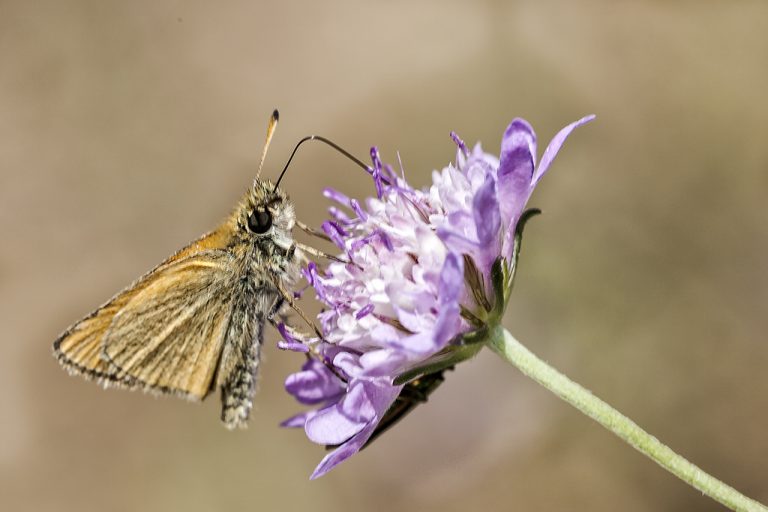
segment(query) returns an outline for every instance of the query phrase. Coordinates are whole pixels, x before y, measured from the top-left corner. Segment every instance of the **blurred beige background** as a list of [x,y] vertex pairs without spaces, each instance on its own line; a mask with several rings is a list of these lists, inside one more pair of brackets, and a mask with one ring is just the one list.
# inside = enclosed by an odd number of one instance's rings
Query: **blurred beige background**
[[[514,115],[531,120],[544,144],[561,126],[591,112],[599,119],[573,135],[531,202],[546,212],[529,225],[518,284],[506,325],[531,349],[626,413],[689,458],[753,497],[768,502],[768,259],[768,5],[764,2],[408,2],[287,2],[279,7],[253,2],[2,2],[0,6],[0,306],[3,332],[0,342],[0,508],[7,511],[186,510],[582,510],[667,511],[720,509],[487,352],[454,372],[432,400],[365,451],[317,482],[307,477],[325,452],[298,432],[278,428],[279,421],[301,409],[282,391],[282,381],[301,359],[275,350],[276,335],[270,333],[256,411],[249,431],[230,433],[219,424],[217,397],[201,405],[111,390],[66,375],[50,356],[50,344],[61,330],[225,215],[254,175],[268,114],[278,106],[283,117],[264,174],[275,176],[298,137],[323,133],[364,158],[374,143],[391,162],[399,149],[410,180],[421,187],[454,156],[449,130],[496,152],[502,130]],[[319,192],[328,185],[359,195],[372,193],[370,181],[350,163],[322,146],[304,148],[284,183],[302,218],[318,224],[328,205]]]

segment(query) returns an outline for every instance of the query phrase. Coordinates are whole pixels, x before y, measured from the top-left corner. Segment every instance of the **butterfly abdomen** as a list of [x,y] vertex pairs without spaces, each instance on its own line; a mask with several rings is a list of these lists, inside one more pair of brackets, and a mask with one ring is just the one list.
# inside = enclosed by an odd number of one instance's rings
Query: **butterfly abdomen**
[[277,299],[277,293],[272,284],[253,273],[249,272],[240,279],[233,296],[234,302],[216,379],[221,391],[222,412],[221,419],[228,428],[241,428],[246,426],[252,407],[252,401],[256,391],[260,358],[260,351],[264,335],[264,329],[268,313]]

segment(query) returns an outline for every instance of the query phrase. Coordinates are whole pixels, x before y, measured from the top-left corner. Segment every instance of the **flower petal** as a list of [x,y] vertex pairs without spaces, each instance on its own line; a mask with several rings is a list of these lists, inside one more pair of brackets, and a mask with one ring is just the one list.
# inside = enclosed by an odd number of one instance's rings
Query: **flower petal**
[[364,354],[360,357],[360,362],[364,368],[364,377],[384,377],[398,374],[400,369],[404,367],[408,361],[404,353],[398,350],[391,350],[381,349],[368,352]]
[[496,252],[501,222],[499,207],[496,194],[496,183],[493,175],[489,173],[486,177],[485,182],[476,193],[473,199],[473,214],[477,233],[478,241],[483,249]]
[[305,431],[308,438],[313,442],[325,445],[337,445],[343,443],[362,430],[366,425],[367,421],[355,421],[351,419],[346,415],[342,413],[339,404],[334,404],[320,410],[313,416],[307,419],[305,426]]
[[546,172],[563,144],[572,131],[576,128],[593,120],[597,116],[593,115],[588,115],[570,124],[559,131],[551,141],[544,152],[540,163],[535,173],[533,180],[533,186],[537,183]]
[[520,118],[516,118],[508,126],[502,138],[498,176],[500,180],[504,177],[511,177],[522,184],[528,185],[531,181],[536,160],[536,136],[534,130],[528,122]]
[[303,364],[301,371],[292,374],[288,376],[285,382],[285,389],[291,394],[301,403],[311,405],[337,399],[344,393],[344,387],[342,383],[324,364],[312,358]]
[[[380,420],[398,396],[403,386],[380,385],[370,382],[365,384],[366,392],[376,412],[376,416],[367,425],[338,448],[326,456],[317,467],[310,478],[314,479],[323,475],[345,460],[359,451],[366,443],[375,430]],[[325,443],[329,444],[340,444],[338,443]]]
[[447,248],[453,251],[461,253],[470,253],[470,254],[479,249],[478,243],[444,226],[439,226],[436,231],[437,236],[443,241]]
[[312,473],[309,479],[313,480],[322,476],[355,454],[363,447],[376,429],[376,425],[369,425],[365,429],[361,430],[358,434],[348,441],[334,450],[323,458]]
[[335,450],[324,457],[309,478],[312,480],[316,479],[326,474],[336,466],[356,453],[364,446],[375,430],[377,424],[370,424],[368,426]]
[[373,406],[371,399],[368,395],[369,390],[364,381],[360,380],[354,380],[349,387],[346,395],[339,403],[341,412],[352,421],[358,423],[366,423],[372,420],[376,416],[376,411]]
[[464,286],[464,276],[463,259],[455,253],[450,253],[447,257],[440,275],[439,292],[440,309],[433,336],[437,349],[442,349],[458,331],[460,320],[460,309],[458,301]]
[[301,428],[305,427],[306,422],[309,418],[314,416],[318,412],[314,410],[305,411],[295,415],[287,419],[280,423],[280,427],[293,428]]
[[455,253],[448,253],[440,275],[439,288],[439,297],[441,305],[449,304],[458,300],[461,291],[463,287],[464,272],[463,265],[463,259]]
[[531,193],[536,157],[536,135],[531,126],[525,120],[518,118],[511,122],[505,132],[501,146],[500,162],[497,177],[497,199],[499,203],[502,223],[508,228],[520,214]]

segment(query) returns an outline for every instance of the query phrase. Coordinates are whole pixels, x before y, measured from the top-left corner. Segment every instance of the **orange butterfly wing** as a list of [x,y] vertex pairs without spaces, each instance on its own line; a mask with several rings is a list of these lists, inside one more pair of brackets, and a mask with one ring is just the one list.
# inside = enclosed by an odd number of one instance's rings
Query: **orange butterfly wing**
[[202,399],[209,390],[221,351],[230,312],[229,282],[233,275],[232,256],[225,250],[230,239],[228,227],[224,225],[217,230],[202,237],[176,253],[95,311],[66,330],[54,343],[54,355],[69,372],[98,380],[106,386],[113,385],[131,388],[142,387],[149,390],[178,393],[194,399]]

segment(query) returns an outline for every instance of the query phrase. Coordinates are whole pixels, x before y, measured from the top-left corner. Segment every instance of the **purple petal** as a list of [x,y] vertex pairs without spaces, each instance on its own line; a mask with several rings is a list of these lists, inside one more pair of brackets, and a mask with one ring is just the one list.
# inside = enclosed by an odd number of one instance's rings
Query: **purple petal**
[[500,180],[504,177],[514,180],[520,187],[529,185],[533,177],[536,158],[536,136],[534,130],[528,122],[520,118],[516,118],[508,126],[502,138],[498,176]]
[[464,278],[463,259],[454,253],[449,253],[446,257],[440,276],[439,287],[439,300],[441,305],[452,303],[457,301],[463,287]]
[[398,339],[400,335],[400,331],[393,326],[386,323],[383,323],[373,328],[370,332],[370,339],[379,344],[386,344]]
[[545,150],[540,163],[536,171],[533,181],[534,186],[538,182],[545,173],[549,167],[563,144],[572,131],[576,128],[593,120],[597,116],[593,115],[589,115],[578,120],[570,124],[559,131],[551,141]]
[[[305,430],[309,439],[319,444],[334,445],[343,443],[362,430],[365,426],[373,421],[381,411],[382,396],[381,387],[374,384],[358,380],[351,384],[346,394],[338,403],[320,410],[317,414],[307,420]],[[387,399],[386,393],[383,398]]]
[[342,413],[337,403],[317,411],[316,415],[307,419],[305,426],[305,431],[309,439],[313,442],[325,445],[335,445],[343,443],[359,432],[366,426],[366,422],[355,421],[351,420],[348,416]]
[[488,173],[485,182],[476,193],[473,199],[473,213],[479,244],[484,248],[495,251],[497,243],[499,239],[499,233],[501,222],[499,206],[496,195],[496,184],[492,174]]
[[[408,308],[396,307],[397,318],[404,328],[413,333],[430,330],[433,326],[435,321],[433,316],[412,310],[413,305],[408,305]],[[434,303],[434,291],[433,294],[425,295],[419,295],[431,303]]]
[[285,382],[285,389],[301,403],[310,405],[337,399],[343,394],[345,388],[342,382],[322,363],[316,360],[312,359],[306,362],[302,367],[302,371],[289,375]]
[[375,430],[377,424],[371,424],[361,431],[338,448],[324,457],[320,463],[315,469],[310,477],[311,481],[324,475],[336,466],[356,453],[363,447]]
[[454,253],[450,253],[447,257],[440,275],[439,294],[440,310],[433,334],[434,341],[437,349],[441,349],[457,334],[460,326],[460,308],[458,302],[463,289],[464,277],[463,259]]
[[395,374],[409,361],[406,356],[402,351],[380,349],[367,352],[360,357],[360,362],[364,368],[363,376],[367,377],[390,377]]
[[367,393],[370,398],[376,413],[376,417],[369,422],[365,427],[349,439],[341,446],[326,456],[317,467],[310,478],[313,479],[320,477],[348,458],[356,453],[363,447],[375,430],[380,420],[402,390],[402,386],[378,385],[371,383],[366,383]]
[[479,248],[478,243],[450,229],[441,226],[436,229],[437,236],[442,240],[448,249],[461,253],[471,253]]
[[293,428],[304,428],[307,420],[316,414],[317,411],[311,410],[309,411],[305,411],[295,415],[287,419],[280,423],[280,427]]
[[361,372],[362,368],[359,362],[359,356],[356,355],[349,352],[340,352],[332,358],[334,367],[343,372],[348,376],[358,376]]
[[524,120],[519,118],[512,121],[505,132],[502,140],[500,161],[497,179],[497,195],[501,216],[501,222],[506,226],[510,226],[522,210],[531,193],[535,162],[536,144],[536,136],[531,126]]
[[377,422],[381,419],[392,403],[399,394],[403,386],[392,386],[390,383],[383,380],[375,381],[362,381],[366,391],[366,395],[370,401],[372,407],[375,412],[375,416],[370,420]]
[[433,335],[436,351],[441,350],[447,345],[449,341],[459,334],[461,326],[460,309],[458,301],[442,306],[435,328]]
[[411,354],[421,355],[420,356],[433,354],[439,350],[439,346],[435,339],[432,331],[427,332],[420,332],[400,339],[392,342],[392,346],[397,347]]
[[365,385],[363,381],[353,381],[343,399],[338,403],[340,410],[347,418],[356,423],[366,423],[372,420],[376,416],[376,411],[372,402],[368,394],[369,389]]
[[438,296],[440,307],[437,319],[432,330],[422,331],[393,342],[392,345],[396,346],[415,354],[431,354],[440,350],[459,332],[460,322],[460,309],[458,301],[463,289],[463,259],[455,253],[449,253],[442,268],[439,279]]

